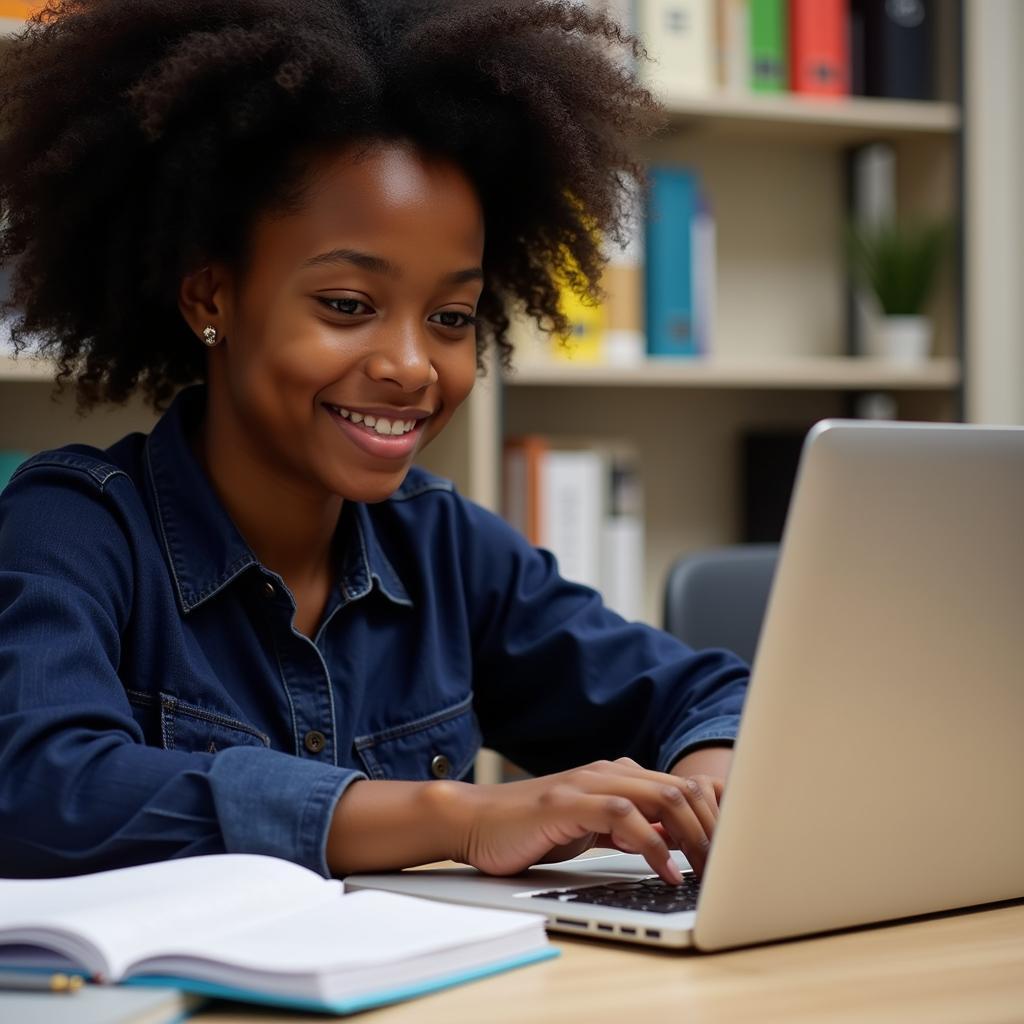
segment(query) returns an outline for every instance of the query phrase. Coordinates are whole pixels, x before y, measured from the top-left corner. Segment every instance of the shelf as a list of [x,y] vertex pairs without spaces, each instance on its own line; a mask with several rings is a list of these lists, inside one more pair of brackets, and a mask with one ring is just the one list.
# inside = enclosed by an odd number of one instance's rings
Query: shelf
[[16,357],[9,355],[0,355],[0,382],[9,381],[32,381],[45,382],[54,380],[56,373],[56,365],[52,361],[29,356],[26,354]]
[[747,136],[756,133],[797,140],[816,140],[845,145],[886,137],[938,135],[947,136],[959,131],[961,124],[960,108],[952,103],[857,97],[809,97],[787,94],[759,96],[722,93],[674,100],[666,104],[672,130],[695,129],[716,133]]
[[903,365],[879,359],[848,357],[783,357],[770,359],[707,359],[651,360],[631,366],[532,361],[525,362],[505,376],[505,384],[512,386],[680,387],[736,389],[903,390],[948,390],[957,386],[960,379],[959,362],[953,359],[932,359],[923,364]]

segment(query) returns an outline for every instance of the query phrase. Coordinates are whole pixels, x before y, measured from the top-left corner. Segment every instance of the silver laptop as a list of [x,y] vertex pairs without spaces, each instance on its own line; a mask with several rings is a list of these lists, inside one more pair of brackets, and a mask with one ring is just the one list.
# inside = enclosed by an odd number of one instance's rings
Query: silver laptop
[[465,867],[349,877],[347,888],[376,887],[444,901],[545,912],[552,930],[647,944],[715,950],[1024,897],[1024,428],[832,420],[816,424],[806,439],[718,826],[703,879],[689,875],[688,892],[668,891],[641,858],[601,850],[558,866],[535,867],[515,878],[492,878]]

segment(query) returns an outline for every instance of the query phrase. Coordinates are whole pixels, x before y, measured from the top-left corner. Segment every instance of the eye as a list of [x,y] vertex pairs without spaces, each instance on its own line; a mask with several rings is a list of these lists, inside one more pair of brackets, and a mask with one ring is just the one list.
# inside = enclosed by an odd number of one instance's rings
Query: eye
[[476,316],[456,311],[442,311],[434,315],[434,317],[446,318],[439,321],[433,321],[439,323],[443,327],[455,329],[477,326],[480,321]]
[[352,298],[328,298],[318,297],[318,301],[330,308],[333,312],[345,315],[350,315],[354,316],[372,312],[372,309],[365,303],[359,300]]

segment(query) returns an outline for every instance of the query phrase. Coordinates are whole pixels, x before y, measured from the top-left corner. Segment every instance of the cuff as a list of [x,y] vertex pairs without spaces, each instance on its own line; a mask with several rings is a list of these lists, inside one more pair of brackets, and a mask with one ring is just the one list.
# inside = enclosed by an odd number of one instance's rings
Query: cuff
[[326,877],[331,877],[326,860],[326,843],[334,807],[348,785],[367,776],[361,772],[318,763],[278,751],[252,747],[234,747],[219,752],[215,757],[209,776],[226,852],[261,854],[280,858],[300,864]]
[[733,747],[738,731],[740,719],[738,715],[729,715],[708,720],[678,736],[672,738],[663,745],[658,759],[657,770],[668,773],[678,761],[696,749],[708,746],[720,746]]

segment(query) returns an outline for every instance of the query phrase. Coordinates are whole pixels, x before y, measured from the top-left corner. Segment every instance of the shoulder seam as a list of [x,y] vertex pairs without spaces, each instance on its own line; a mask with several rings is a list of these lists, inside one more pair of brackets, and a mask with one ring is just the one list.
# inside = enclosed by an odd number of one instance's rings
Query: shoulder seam
[[31,457],[16,468],[9,482],[13,482],[20,475],[34,468],[41,467],[55,467],[71,470],[85,474],[97,483],[100,490],[104,490],[109,480],[118,475],[129,477],[124,470],[107,462],[81,453],[46,451]]

